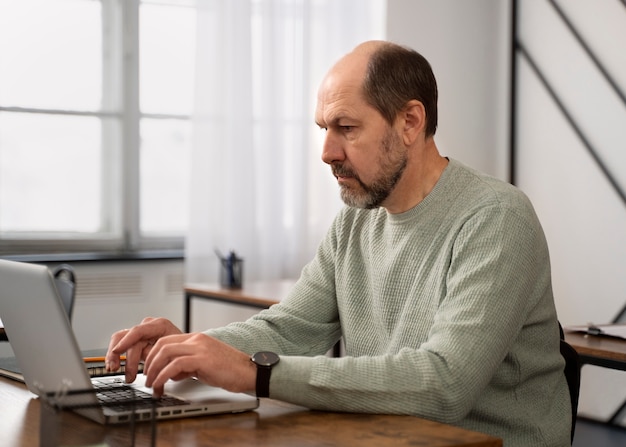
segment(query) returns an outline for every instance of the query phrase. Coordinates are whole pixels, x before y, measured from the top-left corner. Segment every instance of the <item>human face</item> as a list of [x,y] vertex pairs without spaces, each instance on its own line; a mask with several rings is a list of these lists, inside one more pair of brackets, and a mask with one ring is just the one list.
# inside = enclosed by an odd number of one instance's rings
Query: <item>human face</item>
[[[407,165],[407,154],[398,135],[394,132],[393,128],[389,127],[380,144],[380,159],[378,172],[375,178],[367,184],[361,180],[357,172],[345,162],[331,162],[332,173],[339,181],[341,198],[347,205],[358,208],[371,209],[382,206],[400,179]],[[351,177],[354,182],[340,181]]]
[[326,130],[326,134],[322,156],[323,161],[330,165],[340,187],[342,200],[349,206],[368,209],[383,206],[401,177],[407,164],[407,151],[397,130],[386,121],[379,112],[364,100],[360,87],[360,79],[347,70],[336,70],[328,76],[320,89],[316,113],[316,121],[319,126]]

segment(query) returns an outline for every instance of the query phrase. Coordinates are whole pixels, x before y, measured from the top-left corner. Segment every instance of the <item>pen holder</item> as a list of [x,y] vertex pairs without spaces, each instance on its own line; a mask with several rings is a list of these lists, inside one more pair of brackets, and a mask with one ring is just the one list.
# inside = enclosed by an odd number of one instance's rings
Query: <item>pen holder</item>
[[243,276],[243,259],[239,258],[232,252],[228,257],[220,258],[220,285],[225,288],[234,289],[238,289],[242,288]]

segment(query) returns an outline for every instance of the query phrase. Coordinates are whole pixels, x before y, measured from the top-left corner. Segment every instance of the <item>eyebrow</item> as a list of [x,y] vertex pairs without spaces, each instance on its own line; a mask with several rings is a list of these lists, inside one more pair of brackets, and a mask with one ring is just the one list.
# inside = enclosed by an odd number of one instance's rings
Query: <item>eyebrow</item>
[[317,125],[322,128],[326,128],[332,126],[340,126],[340,124],[339,124],[341,120],[348,120],[352,123],[356,124],[357,120],[344,114],[341,114],[334,117],[329,121],[324,123],[326,124],[324,125],[319,121],[317,119],[315,120]]

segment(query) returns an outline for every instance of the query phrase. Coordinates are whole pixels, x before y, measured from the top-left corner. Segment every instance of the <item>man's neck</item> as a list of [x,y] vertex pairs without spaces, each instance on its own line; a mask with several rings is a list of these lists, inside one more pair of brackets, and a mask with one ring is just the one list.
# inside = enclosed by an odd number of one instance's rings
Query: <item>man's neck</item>
[[430,138],[419,152],[420,156],[411,158],[400,180],[389,197],[382,206],[391,214],[398,214],[409,210],[416,206],[432,191],[439,179],[448,164],[448,159],[441,156],[432,138]]

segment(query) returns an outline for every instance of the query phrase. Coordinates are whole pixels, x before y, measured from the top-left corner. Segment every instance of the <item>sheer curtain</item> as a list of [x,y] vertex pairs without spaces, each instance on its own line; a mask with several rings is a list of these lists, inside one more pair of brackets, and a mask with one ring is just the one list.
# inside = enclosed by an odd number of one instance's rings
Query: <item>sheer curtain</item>
[[303,265],[311,259],[330,222],[342,205],[335,181],[328,168],[320,159],[323,134],[313,123],[317,88],[327,69],[342,55],[363,40],[384,38],[385,0],[199,0],[197,36],[196,104],[194,122],[194,146],[192,155],[190,225],[186,243],[186,281],[191,282],[217,282],[219,265],[216,249],[223,253],[233,250],[244,260],[244,280],[297,278]]

